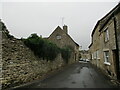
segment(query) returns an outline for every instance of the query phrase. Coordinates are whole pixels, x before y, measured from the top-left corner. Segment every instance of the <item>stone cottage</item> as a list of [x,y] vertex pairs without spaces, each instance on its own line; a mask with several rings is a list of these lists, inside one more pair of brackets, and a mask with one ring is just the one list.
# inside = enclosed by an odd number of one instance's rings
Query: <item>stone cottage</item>
[[89,59],[89,51],[87,50],[81,50],[79,51],[80,55],[80,58],[84,60]]
[[106,15],[100,20],[99,20],[94,28],[94,29],[91,36],[92,37],[92,41],[89,47],[90,54],[91,58],[91,63],[93,64],[105,72],[105,74],[106,74],[111,77],[111,78],[120,80],[120,3],[114,8]]
[[59,47],[61,48],[68,47],[71,49],[72,49],[73,53],[72,51],[70,62],[73,62],[78,60],[79,54],[79,46],[68,34],[68,28],[65,24],[63,27],[63,29],[59,26],[56,28],[48,38],[48,40],[49,40],[54,43]]

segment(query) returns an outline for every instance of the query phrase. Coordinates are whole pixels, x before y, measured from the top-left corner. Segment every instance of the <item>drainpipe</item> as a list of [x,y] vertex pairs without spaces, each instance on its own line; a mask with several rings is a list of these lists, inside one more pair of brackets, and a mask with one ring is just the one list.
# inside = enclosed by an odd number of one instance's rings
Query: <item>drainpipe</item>
[[120,80],[120,75],[119,77],[120,71],[120,63],[119,59],[120,59],[119,54],[118,42],[117,41],[118,41],[117,38],[118,37],[117,34],[117,25],[115,15],[114,18],[114,24],[115,34],[115,38],[116,40],[115,39],[116,43],[116,51],[117,49],[116,54],[118,55],[116,55],[118,58],[116,58],[116,67],[117,71],[116,69],[117,73],[117,79]]

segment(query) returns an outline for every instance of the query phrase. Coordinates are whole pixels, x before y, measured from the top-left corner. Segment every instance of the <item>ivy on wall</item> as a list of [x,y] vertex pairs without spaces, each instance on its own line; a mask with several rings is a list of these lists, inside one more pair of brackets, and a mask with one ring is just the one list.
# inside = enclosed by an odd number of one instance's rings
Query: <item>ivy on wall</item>
[[42,60],[47,60],[54,61],[58,54],[61,53],[63,60],[64,58],[65,63],[68,63],[69,61],[69,60],[71,53],[72,50],[68,47],[60,48],[55,44],[47,40],[40,37],[35,33],[33,34],[32,34],[26,39],[22,39],[27,47],[29,47],[34,53],[34,54],[40,58],[44,59]]

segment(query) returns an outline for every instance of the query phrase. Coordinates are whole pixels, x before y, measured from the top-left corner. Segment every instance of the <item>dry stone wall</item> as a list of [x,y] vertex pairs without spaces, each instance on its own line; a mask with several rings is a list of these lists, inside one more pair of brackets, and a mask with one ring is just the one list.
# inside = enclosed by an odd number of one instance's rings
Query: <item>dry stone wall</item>
[[[4,36],[3,35],[2,42],[2,51],[0,53],[2,53],[2,61],[0,62],[2,65],[2,76],[0,76],[0,81],[2,84],[2,89],[8,88],[20,85],[28,82],[32,82],[34,80],[38,80],[40,79],[48,73],[50,73],[52,71],[57,70],[64,65],[63,59],[62,58],[60,53],[55,60],[56,61],[51,62],[49,61],[43,60],[34,55],[34,53],[27,47],[26,47],[22,41],[13,37],[11,38],[4,38]],[[2,32],[4,32],[3,30]]]
[[58,56],[55,61],[51,62],[48,61],[48,63],[46,60],[42,60],[34,55],[34,54],[30,49],[26,47],[22,41],[15,39],[10,40],[8,39],[4,39],[2,42],[2,65],[3,63],[2,68],[2,79],[1,77],[2,82],[2,86],[3,88],[7,88],[13,86],[14,86],[25,83],[30,82],[34,80],[40,79],[42,76],[53,70],[55,70],[59,68],[63,65],[63,61],[60,54],[59,56],[58,54]]
[[40,79],[40,78],[46,74],[51,71],[59,68],[63,65],[63,61],[60,54],[59,56],[58,54],[58,56],[55,61],[51,62],[48,61],[48,63],[46,60],[42,60],[34,55],[34,53],[28,48],[27,48],[21,40],[13,39],[11,40],[7,39],[3,39],[2,44],[2,64],[3,62],[2,69],[2,87],[5,88],[11,87],[14,86],[25,83],[30,82],[34,80]]

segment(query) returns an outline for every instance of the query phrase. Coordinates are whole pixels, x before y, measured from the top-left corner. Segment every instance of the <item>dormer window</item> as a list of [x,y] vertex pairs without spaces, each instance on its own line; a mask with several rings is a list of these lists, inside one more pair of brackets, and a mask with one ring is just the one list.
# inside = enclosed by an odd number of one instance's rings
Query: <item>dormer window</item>
[[55,37],[59,40],[62,38],[60,37],[62,36],[58,35]]

